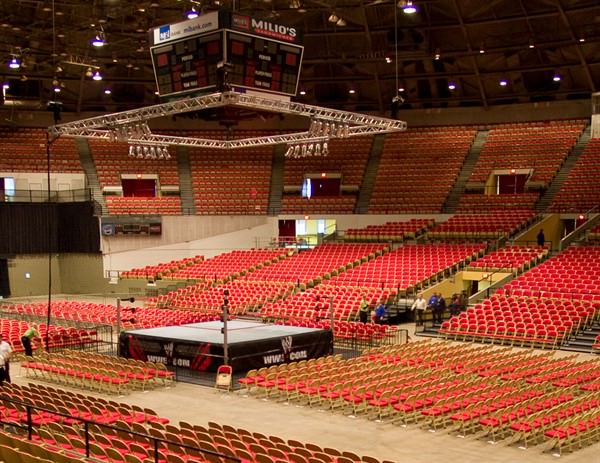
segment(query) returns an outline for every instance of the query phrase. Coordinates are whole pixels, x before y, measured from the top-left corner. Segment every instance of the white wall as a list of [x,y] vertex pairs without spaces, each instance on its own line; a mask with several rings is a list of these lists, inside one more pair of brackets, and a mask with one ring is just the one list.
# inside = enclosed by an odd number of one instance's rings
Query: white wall
[[[41,172],[0,172],[0,177],[11,177],[15,179],[15,189],[20,190],[47,190],[47,173]],[[85,188],[85,175],[82,173],[51,173],[50,180],[50,184],[51,190],[76,190]]]

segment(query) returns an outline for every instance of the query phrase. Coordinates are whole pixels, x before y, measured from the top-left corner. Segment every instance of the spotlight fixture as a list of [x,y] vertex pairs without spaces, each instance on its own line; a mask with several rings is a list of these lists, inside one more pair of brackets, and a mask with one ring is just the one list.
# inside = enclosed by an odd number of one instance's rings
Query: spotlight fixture
[[104,94],[109,95],[113,92],[112,91],[110,88],[105,88],[104,90]]
[[506,87],[508,84],[508,80],[503,78],[499,80],[499,85],[503,87]]
[[349,94],[355,94],[356,92],[357,91],[353,88],[350,88],[348,91]]
[[392,58],[389,56],[387,56],[386,55],[385,60],[387,64],[391,64],[392,62]]
[[302,95],[306,95],[306,90],[303,89],[299,91],[299,94]]
[[555,82],[560,82],[561,80],[561,75],[555,72],[552,79]]
[[485,52],[485,49],[483,45],[483,43],[480,47],[479,53],[482,54],[486,53]]
[[21,65],[21,60],[19,57],[15,56],[14,55],[10,61],[9,60],[8,67],[11,69],[17,70],[20,69]]
[[332,12],[329,17],[328,20],[330,23],[336,23],[338,22],[340,18],[337,16],[335,12]]
[[91,78],[93,76],[93,72],[91,67],[88,67],[85,73],[85,76]]
[[340,17],[336,23],[334,24],[339,27],[343,27],[347,25],[347,23],[344,19]]
[[448,85],[448,89],[451,90],[455,90],[456,88],[456,84],[453,82],[449,82]]
[[55,85],[53,88],[53,91],[56,93],[60,93],[61,91],[61,87],[59,85]]
[[291,159],[296,159],[308,157],[318,157],[320,156],[325,157],[329,154],[328,145],[328,141],[318,141],[314,142],[310,142],[298,144],[290,144],[287,149],[285,153],[285,157]]
[[435,51],[434,58],[435,60],[439,60],[441,55],[440,53],[440,49],[438,47]]
[[152,160],[167,160],[171,159],[171,155],[168,150],[167,146],[141,145],[130,145],[129,147],[128,156],[132,158]]
[[531,40],[530,38],[528,47],[531,49],[535,48],[535,44],[532,38]]
[[100,72],[98,71],[97,71],[93,74],[92,79],[95,81],[101,81],[103,78]]
[[198,17],[199,15],[197,11],[195,6],[192,6],[190,10],[187,11],[186,16],[189,19],[194,19]]
[[404,13],[407,14],[414,14],[417,12],[417,8],[414,6],[413,1],[409,0],[405,1],[407,2],[402,7]]
[[105,35],[103,31],[101,30],[96,33],[91,42],[91,44],[95,47],[103,47],[106,43]]

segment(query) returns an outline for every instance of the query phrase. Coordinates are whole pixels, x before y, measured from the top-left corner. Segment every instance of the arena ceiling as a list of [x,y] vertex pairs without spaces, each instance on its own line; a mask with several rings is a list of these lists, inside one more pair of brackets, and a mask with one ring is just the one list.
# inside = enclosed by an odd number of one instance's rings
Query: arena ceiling
[[[241,0],[237,1],[115,0],[74,1],[1,0],[0,5],[0,78],[18,90],[19,98],[10,108],[44,108],[49,100],[61,100],[65,111],[120,111],[158,102],[148,46],[148,30],[159,25],[181,21],[192,6],[200,11],[222,7],[300,29],[303,33],[305,49],[300,88],[306,94],[295,97],[298,101],[332,108],[389,115],[394,97],[399,96],[404,108],[434,108],[468,106],[488,107],[492,105],[537,101],[587,99],[600,87],[600,2],[594,0],[414,0],[418,12],[408,16],[401,7],[406,0]],[[101,48],[91,47],[91,38],[100,30],[104,32],[108,44]],[[87,64],[99,67],[105,78],[101,81],[92,81]],[[7,64],[15,55],[24,60],[21,69],[10,69]],[[53,93],[53,82],[61,87],[61,93]]]

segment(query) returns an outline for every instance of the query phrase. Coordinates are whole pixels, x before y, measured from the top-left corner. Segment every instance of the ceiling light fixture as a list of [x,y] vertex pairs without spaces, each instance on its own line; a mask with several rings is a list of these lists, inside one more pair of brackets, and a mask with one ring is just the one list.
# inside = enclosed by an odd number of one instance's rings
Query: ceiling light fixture
[[103,47],[106,43],[105,35],[102,29],[96,33],[96,34],[92,40],[91,43],[94,47]]
[[187,11],[186,16],[189,19],[194,19],[198,17],[199,15],[197,11],[195,6],[192,6],[190,10]]
[[14,55],[10,61],[9,60],[8,67],[11,69],[16,70],[20,69],[21,65],[21,60],[19,57],[15,56]]
[[456,88],[456,84],[453,82],[449,82],[448,85],[448,89],[451,90],[455,90]]
[[413,14],[417,12],[417,8],[414,6],[413,1],[409,0],[407,0],[405,5],[402,7],[405,14]]
[[438,47],[435,52],[434,57],[435,60],[439,60],[441,56],[440,51],[440,50]]
[[552,79],[555,82],[560,82],[561,80],[561,75],[559,73],[555,72]]
[[535,48],[535,44],[532,38],[531,40],[530,38],[529,43],[529,48],[531,49]]
[[503,78],[499,80],[499,85],[503,87],[509,86],[508,85],[508,80]]
[[330,23],[337,23],[340,18],[337,16],[335,12],[332,12],[329,17],[328,20]]
[[100,81],[104,78],[103,77],[99,71],[97,71],[93,74],[92,79],[95,81]]
[[340,17],[336,23],[336,26],[343,27],[347,25],[347,23],[344,19]]

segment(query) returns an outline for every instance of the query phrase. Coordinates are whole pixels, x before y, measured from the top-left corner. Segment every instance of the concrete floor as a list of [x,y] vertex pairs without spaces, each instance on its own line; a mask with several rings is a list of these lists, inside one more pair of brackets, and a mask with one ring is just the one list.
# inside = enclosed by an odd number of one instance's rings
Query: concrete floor
[[[525,462],[532,463],[555,461],[600,463],[600,443],[572,453],[567,453],[559,458],[543,452],[543,448],[533,447],[526,450],[501,442],[493,445],[475,436],[463,438],[444,430],[433,433],[417,425],[405,427],[384,422],[380,423],[362,417],[352,418],[336,412],[322,411],[307,406],[301,407],[274,401],[267,401],[252,397],[246,397],[240,392],[226,393],[205,387],[183,383],[178,383],[174,388],[132,393],[116,400],[154,409],[159,415],[167,417],[175,424],[182,420],[190,423],[206,425],[209,421],[213,421],[288,439],[292,439],[354,452],[360,455],[369,455],[382,460],[417,463],[444,463],[456,461],[463,463]],[[27,380],[18,376],[19,369],[15,368],[14,381],[19,383]],[[572,355],[560,352],[556,355]],[[581,358],[590,358],[588,354]]]

